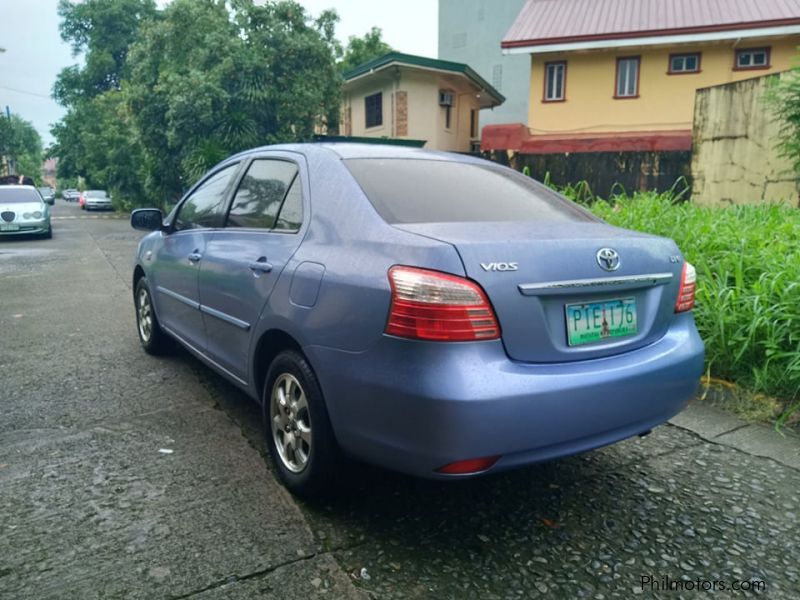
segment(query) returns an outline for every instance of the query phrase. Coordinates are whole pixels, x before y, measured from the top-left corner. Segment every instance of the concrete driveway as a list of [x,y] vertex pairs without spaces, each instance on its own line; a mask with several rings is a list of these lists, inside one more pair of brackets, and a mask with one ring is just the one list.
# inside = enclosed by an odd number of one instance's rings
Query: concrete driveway
[[712,586],[718,598],[743,597],[796,598],[800,592],[800,441],[696,405],[646,438],[631,440],[596,452],[485,479],[448,484],[421,481],[367,467],[355,467],[334,499],[314,504],[295,502],[276,482],[262,448],[259,411],[251,401],[184,352],[160,360],[141,352],[135,332],[130,286],[131,257],[140,234],[112,215],[87,214],[59,200],[54,208],[54,240],[0,240],[0,598],[303,598],[307,597],[448,598],[694,598]]

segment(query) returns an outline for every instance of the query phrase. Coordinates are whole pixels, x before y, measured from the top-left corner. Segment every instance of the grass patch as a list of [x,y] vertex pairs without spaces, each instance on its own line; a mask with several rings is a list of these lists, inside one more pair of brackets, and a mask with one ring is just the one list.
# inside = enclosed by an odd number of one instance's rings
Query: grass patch
[[[777,413],[777,425],[783,425],[800,407],[800,211],[786,207],[769,205],[710,208],[679,201],[681,195],[673,191],[662,194],[651,192],[616,196],[609,201],[596,200],[588,205],[593,212],[613,225],[669,237],[675,240],[688,260],[696,266],[698,275],[697,302],[694,310],[698,327],[706,345],[706,367],[710,377],[733,382],[750,393],[752,400],[737,408],[737,412],[774,418]],[[579,201],[588,201],[586,190],[574,187],[560,190]]]

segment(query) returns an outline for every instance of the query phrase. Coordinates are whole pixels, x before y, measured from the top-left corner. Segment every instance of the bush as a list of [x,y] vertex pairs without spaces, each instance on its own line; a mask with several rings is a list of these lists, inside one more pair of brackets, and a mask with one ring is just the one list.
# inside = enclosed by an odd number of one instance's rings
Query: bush
[[632,196],[618,196],[609,201],[596,201],[590,207],[595,214],[615,225],[669,237],[675,240],[698,273],[697,302],[695,312],[698,327],[706,345],[707,368],[712,375],[781,399],[783,414],[779,423],[784,421],[800,407],[800,212],[795,209],[771,205],[707,208],[688,203],[676,203],[674,193],[636,193]]

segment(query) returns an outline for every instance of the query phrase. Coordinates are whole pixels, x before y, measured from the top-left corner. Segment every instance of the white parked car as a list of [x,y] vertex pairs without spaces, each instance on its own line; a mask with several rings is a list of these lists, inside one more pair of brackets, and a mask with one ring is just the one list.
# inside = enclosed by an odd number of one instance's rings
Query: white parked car
[[16,185],[2,185],[0,189],[0,236],[34,234],[48,238],[52,237],[52,231],[50,219],[50,210],[38,190],[34,186]]

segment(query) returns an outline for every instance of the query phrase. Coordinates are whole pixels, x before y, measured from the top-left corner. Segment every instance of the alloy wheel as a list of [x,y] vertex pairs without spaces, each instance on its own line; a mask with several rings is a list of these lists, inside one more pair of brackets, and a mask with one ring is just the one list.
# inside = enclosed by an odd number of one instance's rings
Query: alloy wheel
[[308,463],[312,442],[311,423],[306,394],[297,378],[289,373],[283,373],[277,377],[273,386],[270,403],[270,412],[273,440],[282,463],[290,471],[294,473],[301,473]]
[[137,302],[137,316],[139,332],[142,339],[145,343],[149,342],[152,334],[153,320],[152,308],[149,294],[147,289],[143,288],[139,291]]

